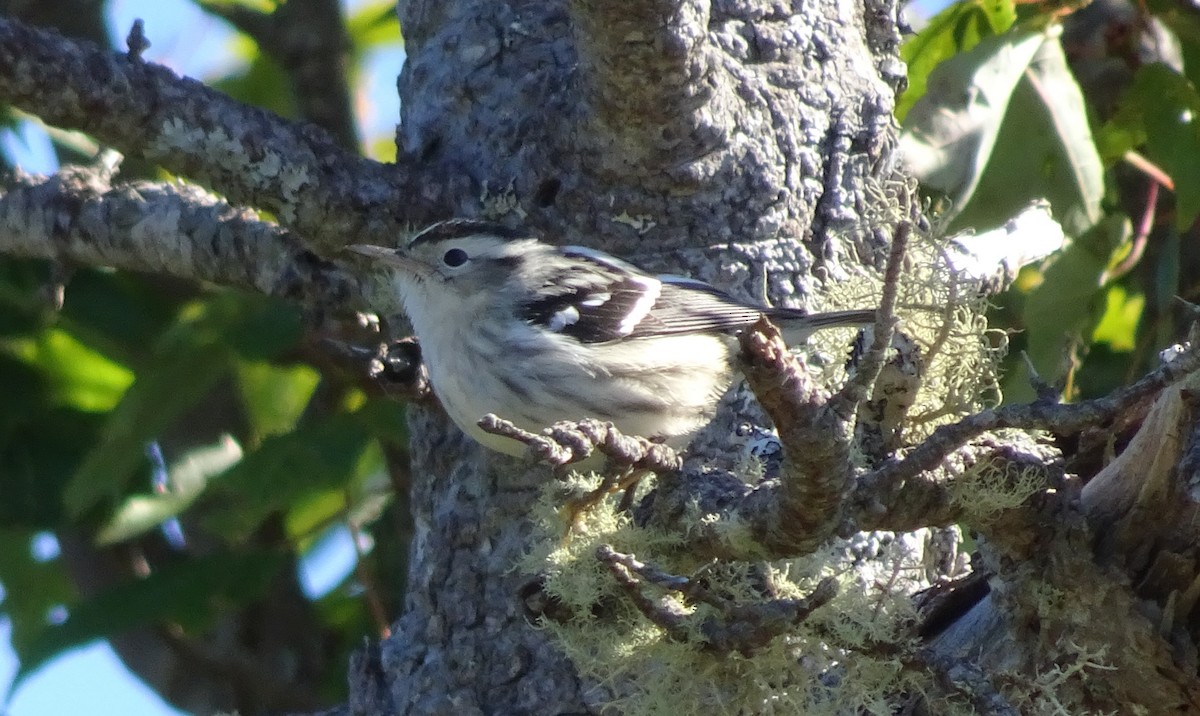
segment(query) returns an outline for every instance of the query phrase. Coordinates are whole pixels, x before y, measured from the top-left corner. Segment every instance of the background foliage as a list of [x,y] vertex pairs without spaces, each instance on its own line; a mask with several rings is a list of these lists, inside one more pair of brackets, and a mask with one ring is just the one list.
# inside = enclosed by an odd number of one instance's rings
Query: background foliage
[[[400,611],[409,527],[404,499],[407,485],[403,408],[380,394],[338,344],[344,332],[327,317],[301,315],[295,307],[213,286],[86,268],[52,270],[42,263],[0,258],[0,582],[23,678],[67,647],[148,627],[186,642],[205,643],[231,615],[273,608],[278,580],[294,581],[297,562],[331,534],[350,534],[358,547],[357,566],[335,590],[311,598],[308,628],[320,634],[325,667],[312,706],[342,701],[348,653]],[[1043,378],[1061,384],[1067,400],[1100,395],[1148,370],[1162,347],[1174,342],[1200,286],[1195,237],[1200,204],[1200,99],[1194,76],[1200,66],[1200,9],[1180,4],[1097,2],[1085,7],[984,0],[953,4],[931,19],[904,47],[910,86],[897,107],[907,159],[926,187],[946,231],[997,226],[1034,199],[1047,198],[1072,242],[1044,265],[1029,268],[996,308],[995,323],[1014,332],[1005,398],[1013,402],[1033,397],[1017,353],[1023,350]],[[286,70],[245,34],[234,49],[242,63],[212,84],[242,101],[296,117]],[[352,84],[361,78],[364,52],[400,40],[390,2],[374,2],[348,16],[347,74]],[[80,546],[83,558],[116,557],[121,577],[101,587],[85,586],[69,554],[46,560],[30,547],[47,534]],[[198,6],[229,18],[236,9],[272,13],[274,2],[197,0]],[[64,161],[95,151],[86,138],[55,132],[56,147]],[[359,141],[372,156],[388,159],[392,138],[383,135]],[[161,176],[160,169],[126,164],[125,173]],[[8,126],[23,119],[9,111]]]

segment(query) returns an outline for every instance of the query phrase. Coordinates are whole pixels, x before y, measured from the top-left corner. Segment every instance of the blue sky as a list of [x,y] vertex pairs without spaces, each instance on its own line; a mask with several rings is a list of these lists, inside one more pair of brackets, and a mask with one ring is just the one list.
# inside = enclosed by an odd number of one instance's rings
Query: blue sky
[[[159,716],[180,715],[126,669],[106,642],[98,641],[73,650],[30,675],[15,692],[8,693],[18,664],[10,646],[11,626],[6,617],[0,617],[0,716],[46,716],[64,714],[75,716]],[[223,23],[199,11],[189,0],[109,0],[108,21],[111,36],[124,39],[135,18],[142,18],[152,46],[143,54],[147,59],[169,66],[177,72],[202,79],[219,75],[232,68],[231,33]],[[370,102],[358,102],[359,111],[366,107],[361,136],[390,135],[399,113],[394,80],[404,56],[398,47],[369,57],[365,93]],[[325,534],[301,564],[300,581],[309,595],[318,596],[338,585],[353,566],[354,551],[349,533],[341,526]],[[0,132],[0,144],[10,156],[17,156],[22,167],[29,172],[48,173],[56,169],[46,138],[32,125],[17,134]],[[41,558],[53,558],[57,549],[52,537],[44,534],[30,549]],[[342,0],[349,8],[362,4],[362,0]],[[0,602],[3,598],[3,588],[0,584]]]

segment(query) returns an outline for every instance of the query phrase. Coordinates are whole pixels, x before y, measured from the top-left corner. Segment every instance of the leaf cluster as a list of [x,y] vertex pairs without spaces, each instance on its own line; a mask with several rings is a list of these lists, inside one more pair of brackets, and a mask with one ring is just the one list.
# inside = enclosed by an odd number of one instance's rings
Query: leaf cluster
[[[344,665],[363,637],[385,628],[381,614],[395,614],[402,589],[408,519],[393,489],[406,489],[406,430],[403,406],[376,395],[360,373],[330,361],[312,317],[281,301],[179,280],[2,258],[0,264],[0,615],[12,623],[12,644],[21,663],[14,687],[53,657],[96,638],[119,639],[136,630],[154,630],[184,653],[259,608],[279,608],[280,583],[301,599],[309,623],[293,625],[321,643],[323,671],[295,690],[310,695],[309,709],[345,699]],[[245,102],[296,118],[291,80],[275,60],[247,34],[236,34],[229,68],[209,83]],[[365,57],[400,44],[393,3],[362,4],[347,20],[350,78],[362,82]],[[301,575],[341,540],[341,575],[318,593],[301,593]],[[93,153],[96,145],[81,135],[51,130],[49,135],[62,161]],[[197,3],[214,13],[272,13],[279,4],[233,1]],[[162,170],[129,161],[122,177],[163,176]],[[101,585],[80,576],[79,563],[105,564]],[[5,110],[5,127],[24,126],[31,118]],[[240,644],[253,661],[255,643]],[[374,530],[384,530],[387,540],[374,541]]]
[[[909,67],[909,88],[898,104],[905,159],[935,203],[943,230],[986,229],[1000,224],[1032,200],[1046,199],[1071,240],[1061,253],[1022,272],[1013,290],[1001,298],[992,323],[1011,331],[1015,357],[1024,351],[1041,375],[1059,383],[1069,398],[1100,396],[1153,366],[1158,350],[1177,341],[1187,317],[1177,298],[1194,299],[1199,266],[1189,246],[1200,210],[1200,178],[1194,162],[1200,138],[1194,118],[1200,107],[1195,81],[1200,15],[1171,3],[1097,3],[1084,7],[1050,4],[1018,4],[1001,2],[955,2],[929,21],[903,48]],[[1003,394],[1013,403],[1033,399],[1027,376],[1014,359],[1009,365]]]

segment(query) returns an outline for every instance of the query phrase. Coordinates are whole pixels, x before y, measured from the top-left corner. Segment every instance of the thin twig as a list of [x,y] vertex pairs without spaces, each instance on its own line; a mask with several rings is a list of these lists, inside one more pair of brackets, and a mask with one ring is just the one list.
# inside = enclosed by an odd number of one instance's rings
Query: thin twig
[[872,340],[860,359],[854,373],[839,392],[829,402],[826,410],[836,413],[845,421],[852,420],[862,402],[869,398],[876,380],[886,361],[887,353],[897,323],[895,312],[900,277],[909,239],[912,233],[912,225],[907,222],[901,222],[895,228],[887,266],[884,273],[883,286],[875,323],[872,328]]
[[1039,402],[991,409],[969,416],[954,424],[938,427],[930,437],[900,460],[894,461],[864,476],[859,482],[859,491],[869,493],[888,489],[893,485],[932,469],[951,453],[984,432],[1005,428],[1044,429],[1061,435],[1075,433],[1087,427],[1108,422],[1123,412],[1152,397],[1166,387],[1200,368],[1200,351],[1191,346],[1133,385],[1118,390],[1106,397],[1073,404],[1063,404]]
[[539,435],[522,429],[511,422],[490,413],[477,422],[481,429],[488,433],[516,440],[526,445],[532,455],[541,461],[558,467],[584,460],[598,450],[617,465],[660,473],[677,472],[682,466],[682,459],[671,447],[637,436],[625,436],[610,423],[591,419],[556,424]]
[[698,580],[671,574],[638,560],[632,555],[617,552],[609,544],[599,545],[596,551],[597,558],[607,565],[640,612],[675,638],[684,641],[694,639],[693,632],[687,628],[690,616],[678,600],[665,598],[653,601],[641,589],[642,582],[653,584],[665,590],[677,592],[690,599],[714,607],[716,615],[701,619],[698,625],[705,647],[719,653],[736,652],[749,655],[803,621],[813,612],[830,601],[837,593],[837,581],[831,577],[822,580],[807,597],[791,599],[773,599],[757,603],[743,604],[715,594]]

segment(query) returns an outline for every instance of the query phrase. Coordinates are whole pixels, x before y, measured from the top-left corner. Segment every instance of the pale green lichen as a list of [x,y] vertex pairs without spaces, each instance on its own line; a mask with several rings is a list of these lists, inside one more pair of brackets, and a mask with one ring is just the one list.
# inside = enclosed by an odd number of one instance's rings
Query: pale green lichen
[[1032,496],[1047,487],[1045,470],[1038,465],[1019,465],[1009,462],[999,463],[988,461],[973,465],[962,470],[959,476],[948,484],[951,498],[974,523],[985,521],[1001,513],[1021,506]]
[[160,125],[159,132],[147,142],[150,156],[180,152],[206,155],[209,161],[229,173],[245,176],[252,185],[273,185],[281,199],[280,219],[285,223],[295,221],[300,189],[314,182],[304,166],[289,161],[275,152],[265,150],[260,157],[251,157],[242,143],[229,134],[225,128],[217,127],[207,131],[187,124],[178,118],[169,118]]
[[[988,302],[976,279],[953,268],[950,258],[951,237],[939,237],[913,229],[898,286],[897,314],[900,330],[919,344],[924,368],[921,385],[903,428],[908,443],[917,443],[937,427],[956,420],[983,407],[1000,402],[999,364],[1007,349],[1007,337],[1003,332],[989,329],[986,317]],[[877,305],[882,291],[881,274],[861,268],[852,279],[827,283],[813,310],[826,310]],[[869,225],[890,226],[904,214],[898,200],[881,192],[866,220]],[[810,339],[819,356],[845,355],[846,333],[823,330]],[[835,386],[844,380],[844,362],[829,359],[814,361],[824,369],[822,380]],[[904,192],[904,187],[892,189],[893,193]]]
[[[615,508],[617,501],[609,498],[583,515],[568,535],[559,516],[562,487],[550,484],[533,512],[545,535],[540,547],[528,556],[521,568],[543,576],[546,590],[561,606],[556,619],[540,622],[587,681],[594,705],[633,715],[693,713],[720,714],[891,714],[895,695],[934,692],[929,675],[906,666],[904,655],[916,649],[906,636],[914,615],[907,588],[884,579],[869,578],[847,565],[845,551],[836,544],[802,559],[769,562],[712,562],[692,555],[677,535],[637,527]],[[841,587],[834,600],[748,657],[737,653],[717,654],[705,649],[699,631],[702,619],[721,618],[709,604],[690,602],[684,596],[643,583],[642,590],[653,599],[675,601],[689,620],[687,638],[669,634],[638,611],[606,565],[594,556],[601,543],[650,562],[669,573],[702,579],[705,589],[743,605],[765,600],[767,591],[777,598],[797,598],[809,595],[821,579],[832,575]],[[895,570],[909,572],[921,569],[919,558],[895,542]],[[938,714],[970,714],[961,704],[937,701]],[[595,476],[574,476],[574,489],[598,485]],[[873,646],[888,643],[885,655]]]
[[[1035,716],[1105,716],[1113,712],[1081,710],[1079,704],[1087,702],[1089,692],[1104,685],[1104,674],[1117,668],[1106,659],[1106,647],[1087,648],[1066,640],[1065,648],[1056,655],[1057,663],[1039,672],[1034,680],[1009,689],[1009,695],[1015,702],[1024,704],[1023,712]],[[1146,707],[1136,704],[1126,704],[1125,713],[1131,716],[1143,716],[1148,713]]]

